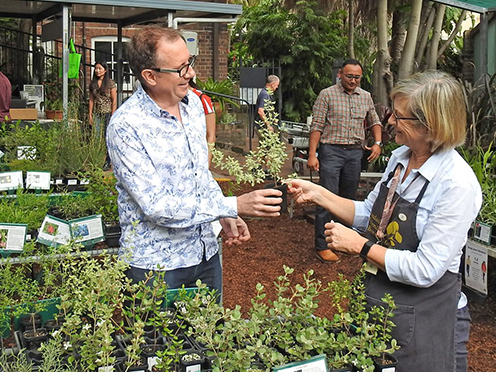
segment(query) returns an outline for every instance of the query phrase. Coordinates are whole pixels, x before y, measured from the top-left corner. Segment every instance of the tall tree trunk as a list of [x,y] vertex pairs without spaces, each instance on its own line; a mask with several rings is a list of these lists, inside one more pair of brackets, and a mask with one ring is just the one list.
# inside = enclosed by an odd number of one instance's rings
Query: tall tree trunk
[[355,16],[353,4],[353,0],[348,0],[348,43],[347,47],[348,51],[348,58],[350,58],[355,59],[354,42],[355,20]]
[[389,105],[389,93],[392,87],[393,80],[390,69],[391,59],[388,48],[388,24],[387,20],[388,16],[387,9],[387,0],[378,0],[377,15],[377,29],[378,57],[374,73],[377,77],[376,80],[377,84],[374,88],[374,94],[376,102],[385,105]]
[[421,63],[425,53],[429,36],[434,20],[436,11],[436,7],[429,7],[428,12],[429,12],[428,17],[425,23],[422,28],[420,38],[416,54],[415,63],[416,70],[420,70]]
[[462,26],[462,24],[465,19],[467,11],[463,10],[460,15],[459,19],[458,19],[455,27],[452,31],[448,38],[441,46],[438,51],[437,59],[438,58],[439,59],[442,55],[446,49],[451,43],[454,39],[460,30]]
[[400,61],[406,38],[405,17],[405,13],[397,10],[393,12],[392,33],[392,37],[390,45],[390,52],[393,64],[397,65]]
[[427,60],[427,69],[436,69],[437,67],[438,51],[443,23],[445,13],[446,5],[442,4],[438,4],[437,9],[430,46],[429,53]]
[[422,7],[422,0],[412,0],[412,4],[411,11],[410,20],[408,28],[407,36],[400,63],[398,74],[398,79],[403,79],[408,77],[412,74],[413,70],[413,65],[415,54],[416,45],[421,13]]

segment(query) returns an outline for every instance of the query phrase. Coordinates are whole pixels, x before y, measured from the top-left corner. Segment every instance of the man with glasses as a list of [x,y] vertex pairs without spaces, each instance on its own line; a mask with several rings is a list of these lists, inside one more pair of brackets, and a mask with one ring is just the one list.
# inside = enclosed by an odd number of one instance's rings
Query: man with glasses
[[[313,118],[310,131],[308,166],[311,170],[319,172],[319,182],[323,187],[340,196],[350,199],[355,199],[359,183],[365,136],[365,129],[370,128],[375,141],[372,147],[365,149],[370,149],[371,153],[367,160],[371,162],[380,156],[382,143],[381,138],[382,134],[381,122],[374,108],[374,103],[369,92],[359,88],[363,70],[361,64],[357,60],[349,59],[343,63],[341,68],[338,72],[339,79],[338,83],[321,91],[313,107]],[[332,263],[339,260],[338,256],[328,248],[325,240],[324,227],[325,223],[337,219],[322,207],[317,207],[315,222],[315,242],[316,256],[320,261]]]
[[275,190],[259,190],[237,197],[224,197],[221,190],[208,169],[208,152],[204,111],[200,99],[189,89],[189,82],[195,75],[194,69],[195,57],[190,55],[185,42],[178,30],[156,26],[143,27],[132,39],[128,51],[130,67],[141,84],[136,91],[113,115],[107,131],[107,143],[117,181],[119,215],[122,232],[120,255],[131,264],[127,275],[136,282],[144,279],[149,271],[165,271],[165,280],[169,288],[194,287],[197,279],[220,293],[222,288],[222,275],[216,234],[211,222],[219,220],[227,236],[226,244],[237,244],[250,238],[248,228],[239,215],[274,217],[279,215],[282,192]]

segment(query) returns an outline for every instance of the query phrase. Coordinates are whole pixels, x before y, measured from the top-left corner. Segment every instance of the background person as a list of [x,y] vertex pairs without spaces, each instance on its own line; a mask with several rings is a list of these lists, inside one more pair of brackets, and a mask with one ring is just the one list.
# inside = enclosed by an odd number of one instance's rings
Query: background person
[[[197,88],[196,83],[192,80],[189,81],[190,88],[201,100],[204,111],[206,122],[206,133],[207,143],[210,145],[214,145],[216,140],[216,116],[212,101],[210,97]],[[212,155],[210,151],[209,152],[208,158],[209,166],[211,165]]]
[[274,93],[278,88],[280,84],[280,80],[278,76],[274,75],[269,75],[266,79],[266,85],[260,92],[257,98],[255,109],[256,109],[255,116],[254,128],[258,138],[261,139],[261,136],[259,132],[262,124],[260,123],[265,123],[265,124],[269,130],[274,131],[274,128],[271,127],[265,115],[265,112],[267,101],[275,102]]
[[[370,93],[360,88],[360,80],[362,76],[362,65],[356,60],[350,59],[344,62],[338,73],[339,80],[336,84],[321,91],[313,107],[313,117],[310,130],[308,166],[311,170],[319,172],[319,184],[334,193],[348,199],[356,199],[356,195],[362,166],[363,148],[365,137],[364,121],[367,122],[375,141],[374,145],[370,148],[371,152],[368,158],[369,163],[380,156],[382,143],[381,138],[382,127],[374,106]],[[337,262],[340,258],[326,247],[324,232],[324,224],[338,218],[323,208],[317,207],[315,219],[315,246],[317,258],[323,262]]]
[[459,270],[462,251],[467,239],[468,231],[480,208],[482,201],[481,188],[472,170],[454,148],[464,143],[466,131],[466,113],[461,85],[455,78],[438,71],[429,71],[399,82],[392,90],[393,113],[388,122],[396,128],[396,142],[402,146],[393,152],[384,176],[364,202],[357,202],[339,196],[320,186],[301,180],[292,180],[288,191],[299,202],[315,202],[338,216],[340,220],[363,232],[364,236],[340,223],[331,222],[325,225],[327,248],[352,255],[359,255],[368,262],[365,286],[369,306],[381,304],[381,298],[387,293],[391,294],[397,307],[393,321],[396,325],[391,334],[402,348],[393,354],[398,359],[397,372],[450,372],[455,370],[455,324],[461,285]]
[[119,215],[122,232],[120,253],[130,264],[128,275],[135,281],[141,281],[150,270],[165,270],[165,280],[170,288],[195,286],[198,279],[220,292],[222,288],[222,270],[219,259],[217,237],[211,222],[219,220],[228,238],[226,244],[236,244],[250,239],[248,227],[238,215],[275,217],[280,215],[281,192],[277,190],[259,190],[236,197],[225,197],[208,168],[208,153],[204,112],[199,98],[189,90],[189,81],[195,77],[194,58],[190,55],[185,42],[178,30],[156,26],[147,26],[136,32],[129,45],[128,54],[130,67],[142,85],[112,116],[107,133],[107,142],[117,182]]
[[10,114],[11,100],[12,91],[12,87],[9,79],[0,71],[0,122],[3,122],[9,119]]
[[[105,135],[110,118],[117,108],[117,91],[115,82],[109,77],[107,65],[106,61],[102,60],[95,63],[93,77],[89,86],[90,95],[89,100],[89,119],[90,125],[94,126],[96,133],[100,133],[101,129]],[[110,167],[110,159],[107,152],[107,155],[104,168]]]

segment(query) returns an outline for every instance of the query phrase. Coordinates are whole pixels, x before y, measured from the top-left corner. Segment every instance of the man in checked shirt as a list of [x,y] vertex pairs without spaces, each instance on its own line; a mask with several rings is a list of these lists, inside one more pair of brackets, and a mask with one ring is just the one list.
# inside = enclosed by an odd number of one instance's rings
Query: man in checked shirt
[[[382,142],[382,132],[380,120],[374,108],[374,103],[369,92],[360,88],[360,81],[362,77],[362,66],[357,60],[349,59],[344,62],[338,73],[339,80],[336,84],[321,91],[313,107],[313,119],[310,132],[308,166],[311,170],[319,172],[320,185],[340,196],[351,199],[355,199],[359,181],[365,136],[365,129],[370,127],[375,143],[370,147],[371,153],[367,160],[370,162],[378,158],[381,152]],[[340,258],[327,247],[324,232],[324,225],[331,220],[337,220],[328,211],[318,206],[315,221],[315,245],[317,258],[323,262],[337,262]]]

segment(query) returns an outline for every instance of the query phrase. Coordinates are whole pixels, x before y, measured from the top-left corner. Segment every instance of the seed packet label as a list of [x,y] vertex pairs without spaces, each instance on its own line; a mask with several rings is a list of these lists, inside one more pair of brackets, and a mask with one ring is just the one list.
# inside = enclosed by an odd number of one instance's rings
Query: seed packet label
[[201,372],[201,364],[196,364],[198,365],[187,366],[185,372]]
[[17,149],[17,159],[20,160],[35,160],[36,158],[36,147],[32,146],[18,146]]
[[23,188],[24,186],[22,171],[14,171],[12,172],[1,172],[0,175],[0,191],[13,190],[11,189]]
[[158,361],[158,357],[154,356],[150,357],[148,357],[147,360],[148,366],[150,371],[154,368],[152,367],[156,365]]
[[27,171],[26,176],[26,188],[34,190],[38,189],[39,190],[49,190],[50,188],[51,172],[35,171]]
[[326,355],[322,354],[313,357],[305,361],[291,363],[280,366],[273,369],[274,372],[328,372],[326,360]]
[[71,229],[72,238],[82,243],[90,242],[93,244],[104,240],[104,230],[101,215],[94,215],[92,216],[86,217],[69,221]]
[[474,224],[474,239],[475,239],[482,242],[486,244],[490,244],[491,238],[491,234],[492,226],[489,225],[479,221],[475,221]]
[[115,370],[114,366],[103,366],[98,368],[98,372],[114,372]]
[[25,224],[0,224],[0,250],[6,251],[17,252],[22,252],[23,250],[26,239],[27,225]]
[[71,238],[70,225],[68,222],[49,215],[48,214],[45,218],[39,231],[37,241],[43,244],[50,246],[55,246],[63,244],[67,244]]
[[48,215],[47,215],[44,220],[38,235],[37,241],[48,246],[54,246],[67,244],[72,240],[83,244],[84,245],[94,244],[104,240],[104,233],[102,219],[101,215],[95,215],[67,221]]

